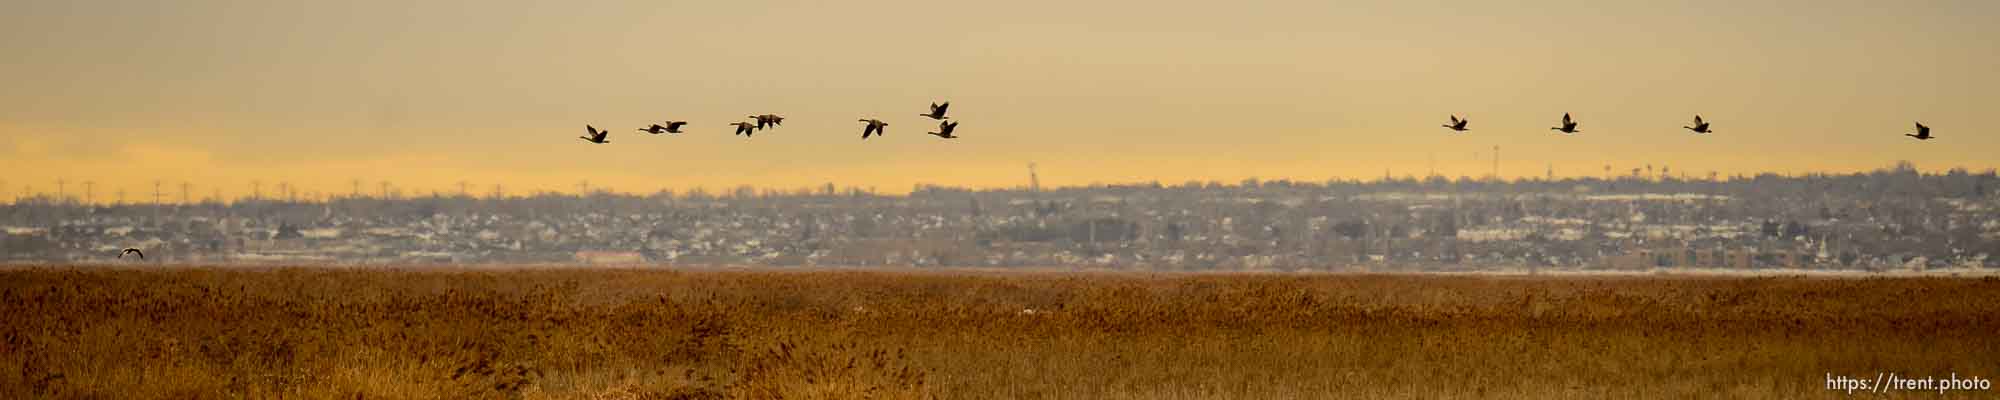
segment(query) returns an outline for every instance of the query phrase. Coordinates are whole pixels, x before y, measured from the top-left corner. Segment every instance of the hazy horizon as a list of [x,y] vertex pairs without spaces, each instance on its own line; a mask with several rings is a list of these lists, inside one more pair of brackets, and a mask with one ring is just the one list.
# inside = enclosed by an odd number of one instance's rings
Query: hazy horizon
[[[0,192],[52,192],[59,178],[76,194],[91,180],[98,203],[122,188],[134,199],[149,199],[155,179],[177,200],[179,182],[194,182],[196,196],[244,197],[259,180],[268,196],[281,181],[311,192],[348,193],[357,178],[367,194],[387,180],[409,193],[456,192],[460,180],[485,194],[498,182],[513,194],[573,190],[579,181],[629,194],[689,188],[871,186],[893,193],[920,183],[983,188],[1025,186],[1030,161],[1046,187],[1142,182],[1375,179],[1383,175],[1485,176],[1493,169],[1492,148],[1499,145],[1501,177],[1595,177],[1662,165],[1688,175],[1867,171],[1907,159],[1926,171],[1992,168],[2000,141],[1977,127],[2000,102],[2000,55],[1991,50],[2000,3],[1974,1],[1689,3],[1542,1],[1527,5],[1441,2],[1091,3],[779,2],[655,4],[627,0],[558,5],[527,2],[175,3],[91,1],[27,3],[0,17],[1,73],[18,82],[0,97]],[[962,138],[946,141],[922,134],[937,124],[918,115],[932,101],[949,101]],[[727,123],[764,112],[787,115],[786,126],[747,139],[729,135]],[[647,135],[632,129],[665,119],[691,120],[683,136]],[[889,121],[889,136],[861,141],[857,117]],[[1548,130],[1565,111],[1578,117],[1582,134],[1562,137]],[[585,123],[613,131],[610,145],[577,141]],[[1697,113],[1714,123],[1715,135],[1697,136],[1681,129]],[[1456,135],[1438,126],[1451,114],[1470,117],[1472,131]],[[1935,128],[1936,140],[1920,142],[1904,137],[1917,119]]]

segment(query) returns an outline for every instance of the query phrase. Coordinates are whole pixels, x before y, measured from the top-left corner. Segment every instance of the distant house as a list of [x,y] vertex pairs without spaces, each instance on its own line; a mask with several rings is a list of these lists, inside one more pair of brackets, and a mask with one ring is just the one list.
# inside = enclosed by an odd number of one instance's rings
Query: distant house
[[638,252],[622,251],[579,251],[575,253],[574,258],[577,262],[591,264],[633,264],[644,263],[645,259],[644,255]]

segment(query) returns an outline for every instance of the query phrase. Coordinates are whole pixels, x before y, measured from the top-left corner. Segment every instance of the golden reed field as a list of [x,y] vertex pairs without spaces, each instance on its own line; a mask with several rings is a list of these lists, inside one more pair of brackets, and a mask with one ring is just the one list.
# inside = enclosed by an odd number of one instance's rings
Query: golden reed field
[[[1827,375],[2000,375],[2000,278],[1493,277],[1398,275],[1298,275],[680,271],[593,269],[447,270],[325,269],[126,269],[49,267],[0,269],[0,398],[607,399],[918,399],[1637,398],[1846,398],[1847,392],[1826,390]],[[1992,397],[1994,391],[1904,392],[1892,397]]]

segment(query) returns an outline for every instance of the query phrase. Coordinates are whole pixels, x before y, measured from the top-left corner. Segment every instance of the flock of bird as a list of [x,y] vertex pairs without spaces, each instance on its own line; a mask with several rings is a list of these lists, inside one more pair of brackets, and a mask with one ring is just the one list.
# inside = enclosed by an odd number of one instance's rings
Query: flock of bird
[[[760,130],[781,126],[785,117],[774,114],[745,116],[751,120],[734,122],[728,125],[734,126],[734,135],[750,137]],[[918,115],[939,121],[938,132],[926,132],[944,139],[960,138],[954,134],[959,122],[948,120],[947,112],[950,106],[949,101],[942,103],[931,103],[929,112]],[[688,125],[688,121],[662,121],[635,130],[652,134],[683,134],[682,127]],[[887,123],[877,119],[865,118],[857,120],[864,123],[862,136],[864,140],[872,136],[883,136],[886,132]],[[579,137],[589,143],[600,144],[609,143],[608,137],[611,131],[600,130],[592,125],[586,125],[587,135]]]
[[[785,117],[773,114],[746,116],[752,120],[731,123],[735,128],[735,134],[748,137],[760,130],[780,126]],[[947,113],[950,103],[931,103],[929,112],[918,115],[939,121],[939,131],[926,133],[945,139],[955,139],[954,131],[959,122],[948,120]],[[883,136],[889,124],[878,119],[866,118],[856,120],[863,123],[862,140],[873,136]],[[653,134],[669,133],[674,134],[684,133],[681,129],[688,121],[665,121],[664,125],[654,124],[636,130]],[[1564,113],[1560,125],[1549,128],[1566,135],[1581,133],[1578,122],[1569,114]],[[609,131],[599,130],[593,126],[586,125],[588,135],[580,137],[586,141],[598,144],[608,143]],[[1711,124],[1700,116],[1696,115],[1691,126],[1682,127],[1696,134],[1710,134],[1716,132],[1710,128]],[[1469,132],[1469,119],[1451,115],[1448,123],[1441,126],[1456,132]],[[1918,121],[1915,125],[1917,132],[1904,135],[1920,140],[1932,140],[1929,127]]]
[[[1565,113],[1559,126],[1549,128],[1567,135],[1583,132],[1578,129],[1579,123],[1574,120],[1570,114]],[[1710,123],[1706,121],[1699,115],[1694,115],[1693,126],[1683,126],[1683,128],[1698,134],[1710,134],[1715,132],[1710,127]],[[1441,126],[1457,132],[1469,131],[1469,119],[1451,115],[1448,123]],[[1920,140],[1929,140],[1933,138],[1930,133],[1930,128],[1920,122],[1915,122],[1917,133],[1903,135]]]

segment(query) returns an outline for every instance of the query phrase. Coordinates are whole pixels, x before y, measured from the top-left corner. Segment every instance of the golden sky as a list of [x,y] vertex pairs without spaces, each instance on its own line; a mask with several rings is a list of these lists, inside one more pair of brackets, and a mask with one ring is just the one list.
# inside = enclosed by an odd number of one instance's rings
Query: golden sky
[[[408,192],[453,191],[461,180],[484,192],[501,183],[510,192],[575,189],[579,180],[625,192],[731,187],[872,186],[897,194],[920,182],[983,187],[1026,185],[1026,163],[1037,162],[1044,185],[1199,180],[1367,178],[1411,174],[1484,175],[1498,144],[1503,176],[1598,175],[1652,164],[1697,174],[1866,170],[1907,158],[1926,170],[1995,167],[2000,140],[1979,125],[2000,112],[2000,2],[1992,1],[1200,1],[576,1],[79,1],[25,1],[0,14],[0,73],[8,82],[0,101],[0,190],[54,192],[56,182],[94,181],[97,201],[120,189],[150,195],[153,181],[192,182],[197,195],[243,196],[259,180],[268,194],[281,181],[312,191],[346,193],[355,179],[371,192],[385,179]],[[786,126],[747,139],[731,135],[727,123],[762,112],[786,115]],[[925,105],[949,99],[962,139],[936,140]],[[667,118],[693,121],[684,137],[654,137],[632,129]],[[859,117],[889,121],[889,136],[861,141]],[[1577,116],[1582,134],[1565,138],[1548,130],[1565,111]],[[577,139],[586,123],[613,130],[610,144],[592,145]],[[1472,132],[1456,136],[1439,127],[1450,113],[1470,116]],[[1699,138],[1680,128],[1699,112],[1719,133]],[[1915,119],[1927,123],[1940,139],[1921,143],[1905,137]]]

